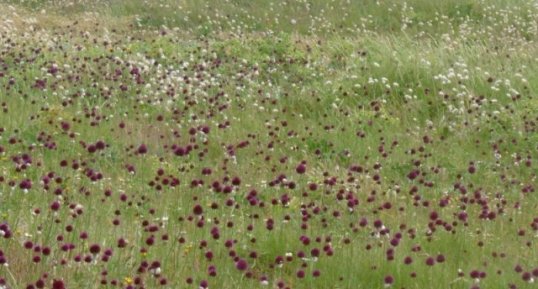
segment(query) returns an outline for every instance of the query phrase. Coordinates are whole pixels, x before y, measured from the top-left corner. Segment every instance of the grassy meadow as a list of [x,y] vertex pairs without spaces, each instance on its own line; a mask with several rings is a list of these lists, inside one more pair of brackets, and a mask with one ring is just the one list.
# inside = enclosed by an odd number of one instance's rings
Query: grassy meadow
[[536,288],[538,273],[538,0],[127,0],[0,0],[0,289],[192,288],[196,289],[269,288],[325,289]]

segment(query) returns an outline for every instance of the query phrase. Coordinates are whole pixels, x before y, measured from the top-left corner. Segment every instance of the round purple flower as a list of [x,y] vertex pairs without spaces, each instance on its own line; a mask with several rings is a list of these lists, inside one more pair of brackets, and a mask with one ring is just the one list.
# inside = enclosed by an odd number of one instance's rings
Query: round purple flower
[[394,282],[394,278],[390,275],[386,275],[388,276],[385,276],[384,280],[384,284],[388,286],[393,284]]
[[243,271],[247,269],[248,267],[248,262],[247,264],[246,260],[240,259],[235,263],[235,265],[238,270]]

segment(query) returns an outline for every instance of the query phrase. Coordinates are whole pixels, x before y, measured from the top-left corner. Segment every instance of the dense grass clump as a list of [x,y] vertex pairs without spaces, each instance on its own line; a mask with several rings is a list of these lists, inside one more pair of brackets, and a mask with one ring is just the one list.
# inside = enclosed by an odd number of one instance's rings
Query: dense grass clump
[[87,1],[3,0],[0,9],[0,289],[47,288],[280,288],[533,288],[538,277],[538,44],[538,2],[529,0],[367,1],[341,0],[319,1],[231,0]]

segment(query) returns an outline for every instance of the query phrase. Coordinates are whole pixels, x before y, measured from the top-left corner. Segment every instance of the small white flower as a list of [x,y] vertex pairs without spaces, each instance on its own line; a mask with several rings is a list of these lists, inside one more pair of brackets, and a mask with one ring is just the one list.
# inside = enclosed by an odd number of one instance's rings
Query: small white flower
[[156,268],[151,270],[150,272],[155,275],[159,275],[161,272],[161,268],[159,267]]

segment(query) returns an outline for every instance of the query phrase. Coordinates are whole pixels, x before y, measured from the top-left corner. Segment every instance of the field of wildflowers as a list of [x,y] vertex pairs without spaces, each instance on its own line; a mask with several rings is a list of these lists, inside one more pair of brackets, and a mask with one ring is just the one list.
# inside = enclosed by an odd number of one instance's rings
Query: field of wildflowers
[[537,288],[538,275],[538,1],[532,0],[95,0],[0,0],[0,289],[192,288],[197,289],[268,288],[328,289]]

